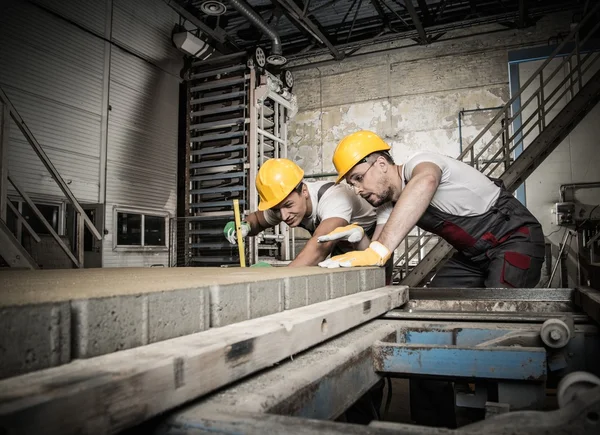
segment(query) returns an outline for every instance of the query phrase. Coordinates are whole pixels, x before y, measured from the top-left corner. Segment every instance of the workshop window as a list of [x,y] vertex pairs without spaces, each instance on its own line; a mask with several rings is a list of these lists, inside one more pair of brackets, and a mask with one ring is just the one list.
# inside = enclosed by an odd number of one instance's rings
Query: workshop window
[[116,210],[116,247],[145,248],[167,248],[166,234],[167,220],[168,215],[163,215],[122,210]]

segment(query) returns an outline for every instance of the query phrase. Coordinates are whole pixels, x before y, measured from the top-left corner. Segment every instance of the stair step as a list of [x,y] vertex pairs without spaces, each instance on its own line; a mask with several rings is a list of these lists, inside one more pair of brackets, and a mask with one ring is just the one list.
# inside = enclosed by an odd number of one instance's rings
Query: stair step
[[247,68],[246,64],[241,64],[232,66],[204,71],[192,74],[190,77],[191,80],[203,79],[221,74],[227,74],[240,71],[245,71]]
[[[265,118],[263,122],[263,126],[262,128],[266,130],[271,128],[274,127],[274,122],[270,120],[267,118]],[[259,119],[257,123],[257,125],[260,129],[261,120]]]
[[215,80],[207,82],[191,87],[190,90],[192,92],[198,92],[206,90],[213,90],[225,87],[232,86],[245,83],[246,78],[242,76],[243,77],[234,77]]
[[238,192],[247,190],[245,186],[227,186],[225,187],[218,187],[208,188],[196,189],[190,190],[190,194],[197,195],[209,194],[213,194],[225,192]]
[[246,131],[240,130],[242,131],[237,131],[221,133],[214,133],[212,134],[193,137],[191,138],[191,142],[205,142],[221,140],[244,136]]
[[194,182],[198,182],[205,181],[230,179],[239,178],[243,178],[246,176],[244,171],[238,171],[236,172],[221,173],[213,174],[199,175],[195,175],[190,177],[190,181]]
[[235,165],[240,164],[245,162],[245,158],[240,158],[236,159],[232,159],[214,160],[195,163],[190,163],[190,169],[196,169],[210,167],[226,166],[231,165]]
[[247,54],[245,51],[219,56],[211,57],[205,60],[197,61],[192,63],[192,68],[202,68],[206,66],[214,65],[223,64],[228,62],[233,63],[232,61],[239,59],[244,59],[244,65]]
[[206,228],[204,229],[198,229],[190,230],[189,229],[188,234],[193,235],[203,235],[218,236],[222,236],[223,234],[223,229],[221,228],[216,228],[212,229]]
[[246,118],[242,117],[226,119],[223,120],[208,122],[194,124],[190,125],[190,130],[202,131],[214,129],[219,128],[231,127],[236,126],[242,126],[246,122]]
[[208,97],[192,98],[191,100],[191,104],[202,104],[219,101],[244,98],[246,95],[246,90],[241,90],[243,91],[238,91],[226,93]]
[[224,264],[239,263],[239,259],[237,257],[225,256],[214,256],[210,257],[200,256],[194,256],[190,258],[190,263],[200,264],[204,263],[215,264],[215,263],[220,264]]
[[[232,207],[232,200],[228,200],[226,201],[205,202],[199,203],[192,203],[191,202],[190,207],[196,209],[205,209],[217,207]],[[240,200],[239,202],[240,206],[246,204],[245,200]]]
[[237,246],[233,245],[232,245],[227,241],[225,241],[220,243],[216,242],[191,243],[189,246],[193,248],[204,249],[237,249]]
[[231,145],[219,147],[207,147],[192,151],[190,155],[196,155],[200,156],[204,155],[217,154],[226,153],[236,151],[243,150],[247,148],[247,144],[237,144],[235,145]]
[[192,117],[201,117],[230,112],[237,111],[245,109],[245,104],[231,104],[233,105],[210,108],[205,108],[202,110],[196,111],[192,111],[191,114]]

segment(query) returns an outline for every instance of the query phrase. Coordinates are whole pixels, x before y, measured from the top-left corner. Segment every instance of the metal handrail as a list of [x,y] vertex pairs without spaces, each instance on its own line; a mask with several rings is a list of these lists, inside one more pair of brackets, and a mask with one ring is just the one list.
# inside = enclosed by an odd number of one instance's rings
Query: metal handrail
[[[537,128],[541,132],[545,127],[547,114],[554,108],[567,92],[571,91],[573,96],[575,87],[581,89],[583,85],[583,75],[600,59],[600,55],[593,56],[594,52],[590,52],[581,58],[580,47],[584,45],[600,26],[600,21],[596,24],[583,40],[579,40],[579,31],[600,8],[599,1],[581,21],[524,84],[498,112],[493,118],[462,151],[456,159],[465,161],[487,175],[492,175],[503,162],[506,170],[510,163],[508,159],[496,160],[501,154],[510,155],[520,145],[524,144],[525,139]],[[410,260],[414,258],[419,250],[431,240],[432,234],[424,232],[416,239],[395,262],[396,267],[403,261],[406,269]],[[544,70],[562,51],[565,46],[573,41],[576,45],[568,54],[563,56],[562,62],[548,75],[544,76]],[[550,82],[568,62],[570,68],[569,72],[561,82],[545,97],[544,90]],[[523,94],[526,89],[537,80],[538,86],[516,112],[512,113],[512,106]],[[479,152],[475,153],[475,145],[497,124],[499,120],[504,120],[504,124],[485,144]],[[521,117],[524,111],[535,99],[537,107],[517,129],[512,128],[511,135],[509,131],[515,121]],[[502,142],[491,158],[487,158],[482,167],[478,167],[481,158],[496,142],[502,134]],[[551,105],[547,106],[563,86],[565,88]],[[576,55],[577,63],[576,68],[572,68],[571,60]],[[534,119],[535,121],[523,135],[524,130]],[[411,254],[412,249],[416,246],[417,250]],[[513,116],[508,118],[509,110]]]
[[[567,44],[575,40],[577,46],[579,43],[577,36],[581,28],[590,18],[594,16],[597,11],[600,7],[600,3],[599,1],[581,21],[569,34],[563,41],[549,56],[546,60],[532,75],[519,90],[504,106],[504,108],[510,108],[515,101],[521,96],[523,92],[540,74],[544,69],[562,50]],[[470,145],[465,148],[458,158],[462,159],[470,150],[499,119],[503,111],[501,110],[475,138]],[[580,43],[582,46],[592,33],[591,31],[585,40]],[[513,116],[513,118],[519,115],[518,113]],[[511,122],[515,120],[512,118]]]

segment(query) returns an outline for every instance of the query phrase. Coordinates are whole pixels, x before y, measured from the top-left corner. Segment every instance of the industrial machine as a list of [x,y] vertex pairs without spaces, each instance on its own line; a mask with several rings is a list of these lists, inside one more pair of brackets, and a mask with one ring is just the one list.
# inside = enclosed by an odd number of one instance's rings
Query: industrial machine
[[[479,421],[462,426],[452,433],[532,434],[545,433],[596,434],[600,427],[600,338],[597,331],[600,318],[600,292],[589,288],[563,289],[435,289],[411,288],[406,304],[329,342],[314,348],[265,372],[255,375],[162,418],[154,433],[178,434],[221,433],[305,433],[434,434],[451,433],[445,429],[380,421],[386,417],[373,407],[373,420],[368,428],[324,420],[338,419],[352,402],[370,389],[383,377],[408,378],[417,385],[427,379],[451,383],[454,394],[452,406],[458,418],[465,409],[478,410]],[[411,400],[412,416],[423,410],[413,408],[415,401]]]

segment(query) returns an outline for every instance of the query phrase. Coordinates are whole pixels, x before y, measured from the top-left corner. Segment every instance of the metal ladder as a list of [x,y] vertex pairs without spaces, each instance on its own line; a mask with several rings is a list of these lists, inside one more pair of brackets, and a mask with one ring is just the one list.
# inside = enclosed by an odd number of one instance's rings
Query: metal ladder
[[247,171],[245,167],[247,152],[247,110],[249,73],[245,52],[192,63],[189,79],[188,92],[189,110],[187,174],[188,178],[186,197],[188,201],[187,208],[188,212],[183,225],[179,225],[178,234],[182,232],[186,247],[185,266],[212,266],[239,262],[237,250],[228,243],[223,236],[223,228],[227,222],[233,219],[233,199],[238,199],[241,207],[247,206]]
[[[515,191],[593,108],[600,99],[600,52],[587,49],[585,44],[600,27],[600,21],[594,23],[594,18],[600,9],[600,2],[596,4],[590,11],[517,92],[499,111],[496,115],[462,152],[457,159],[475,167],[486,175],[502,179],[510,192]],[[404,251],[395,262],[394,276],[402,285],[417,286],[427,279],[439,264],[451,254],[453,248],[438,236],[420,231],[411,243],[405,241]],[[555,76],[566,68],[567,72],[561,81]],[[561,110],[559,103],[567,96],[569,100]],[[552,61],[561,57],[561,62],[556,66]],[[586,26],[590,28],[585,34],[580,33]],[[523,150],[513,161],[512,155]],[[419,260],[413,268],[409,266]],[[524,102],[517,106],[519,100]]]
[[[287,125],[290,103],[275,90],[278,80],[257,66],[244,52],[193,63],[189,78],[189,155],[187,159],[187,216],[182,220],[178,220],[178,238],[185,246],[185,261],[178,261],[179,266],[215,266],[239,263],[239,251],[224,238],[223,228],[227,222],[233,220],[233,199],[239,200],[242,217],[257,209],[258,201],[255,179],[259,166],[268,159],[287,156]],[[250,238],[246,246],[246,256],[252,264],[260,259],[275,262],[276,258],[289,260],[289,233],[278,225],[275,229],[266,231],[257,237]]]

